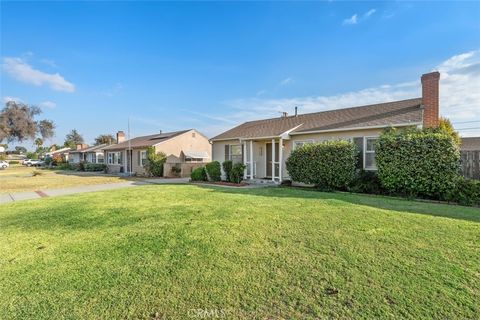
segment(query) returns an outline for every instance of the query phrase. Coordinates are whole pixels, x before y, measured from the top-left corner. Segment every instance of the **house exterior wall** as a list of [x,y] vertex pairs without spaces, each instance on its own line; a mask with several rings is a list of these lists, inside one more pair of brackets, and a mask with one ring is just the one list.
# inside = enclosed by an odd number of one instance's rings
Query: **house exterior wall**
[[68,162],[73,163],[80,163],[80,162],[82,158],[81,158],[83,154],[79,153],[70,153],[68,158]]
[[[211,159],[212,151],[212,147],[208,139],[197,131],[195,130],[191,130],[187,132],[160,143],[154,146],[157,153],[162,152],[166,154],[170,159],[174,159],[172,156],[179,158],[180,164],[185,161],[182,151],[203,151],[208,153],[209,158],[203,160],[208,163]],[[105,152],[105,163],[108,167],[108,171],[112,173],[119,173],[122,166],[126,171],[126,159],[127,149],[122,149],[120,150],[109,150]],[[139,162],[139,156],[141,151],[147,151],[146,146],[141,148],[132,148],[132,172],[138,175],[146,175],[146,170],[141,164],[141,159]],[[108,159],[107,152],[122,152],[123,161],[122,159],[122,165],[108,164]]]
[[[295,141],[304,141],[309,140],[315,143],[327,140],[346,139],[351,139],[361,137],[378,137],[384,129],[381,128],[377,128],[373,129],[366,129],[346,131],[315,133],[309,133],[297,135],[290,135],[290,139],[284,139],[283,144],[282,179],[288,179],[289,175],[285,163],[293,150]],[[253,141],[253,160],[256,164],[256,178],[262,178],[266,177],[266,144],[271,143],[272,139]],[[225,145],[240,144],[239,139],[231,139],[233,140],[217,141],[213,141],[212,150],[212,160],[222,163],[225,161]],[[250,158],[250,142],[246,140],[247,158],[248,162]],[[276,138],[276,142],[280,141]]]

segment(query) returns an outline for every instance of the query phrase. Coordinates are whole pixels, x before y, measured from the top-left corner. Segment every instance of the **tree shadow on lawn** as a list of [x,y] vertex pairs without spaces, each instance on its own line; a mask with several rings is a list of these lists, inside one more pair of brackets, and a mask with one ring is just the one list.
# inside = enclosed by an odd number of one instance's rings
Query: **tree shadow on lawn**
[[451,204],[446,204],[418,201],[393,197],[363,194],[357,194],[342,192],[322,192],[314,189],[310,189],[290,187],[275,187],[253,188],[239,188],[237,189],[203,185],[198,187],[213,190],[211,191],[232,194],[245,194],[263,197],[307,199],[332,200],[358,205],[406,213],[428,215],[475,222],[480,222],[480,208],[462,206]]

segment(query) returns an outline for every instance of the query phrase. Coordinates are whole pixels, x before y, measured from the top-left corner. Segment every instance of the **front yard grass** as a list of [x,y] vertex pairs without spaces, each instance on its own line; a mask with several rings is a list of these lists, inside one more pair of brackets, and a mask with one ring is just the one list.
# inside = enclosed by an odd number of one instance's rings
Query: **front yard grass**
[[0,319],[53,319],[196,318],[215,315],[229,319],[244,318],[250,319],[351,318],[474,319],[480,314],[480,209],[357,195],[277,188],[249,189],[233,189],[187,185],[165,186],[143,186],[127,189],[21,202],[0,206]]
[[[111,183],[125,181],[125,178],[112,176],[102,176],[101,173],[95,175],[76,172],[72,171],[50,170],[24,166],[20,165],[13,165],[10,167],[0,171],[0,193],[11,193],[27,191],[32,191],[50,189],[54,189],[84,185]],[[35,171],[38,175],[34,175]]]

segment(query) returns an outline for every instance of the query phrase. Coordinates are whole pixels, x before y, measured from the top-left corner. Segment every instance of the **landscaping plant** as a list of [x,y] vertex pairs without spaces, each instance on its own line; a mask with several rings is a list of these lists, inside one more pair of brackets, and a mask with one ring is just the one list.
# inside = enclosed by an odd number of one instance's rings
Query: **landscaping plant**
[[345,190],[353,180],[355,176],[355,170],[357,151],[355,145],[349,141],[338,140],[336,141],[326,141],[319,143],[305,145],[294,150],[286,161],[286,167],[293,181],[309,184],[313,184],[324,189]]
[[230,177],[229,181],[232,182],[239,184],[243,179],[244,171],[246,167],[244,164],[240,163],[235,163],[232,168],[230,173]]
[[205,169],[206,168],[202,166],[194,169],[191,174],[191,180],[194,181],[207,181],[207,174]]
[[219,162],[217,161],[213,161],[211,162],[206,164],[205,169],[206,167],[206,171],[208,178],[209,181],[220,181],[221,179],[221,166]]
[[154,176],[159,177],[163,176],[163,166],[166,160],[166,154],[162,152],[160,152],[156,153],[155,147],[149,147],[147,150],[147,161],[145,167],[146,172],[150,176]]
[[233,164],[234,163],[230,160],[225,160],[222,165],[223,169],[224,172],[226,177],[226,181],[229,182],[230,180],[230,175],[232,170]]
[[435,131],[429,129],[423,130],[414,129],[399,131],[391,129],[384,132],[376,143],[376,161],[378,169],[378,175],[383,186],[391,193],[398,193],[409,196],[423,196],[438,199],[443,199],[449,191],[455,189],[459,176],[460,155],[458,145],[452,135],[445,132]]

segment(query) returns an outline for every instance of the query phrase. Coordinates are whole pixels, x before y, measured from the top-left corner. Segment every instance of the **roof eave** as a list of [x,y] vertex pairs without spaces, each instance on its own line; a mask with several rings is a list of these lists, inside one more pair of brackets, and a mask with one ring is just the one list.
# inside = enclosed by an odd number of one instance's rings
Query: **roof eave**
[[422,122],[410,122],[408,123],[390,124],[386,125],[370,126],[359,127],[345,128],[332,129],[322,130],[298,131],[300,132],[291,132],[290,135],[300,135],[304,134],[321,133],[331,132],[350,131],[360,130],[375,129],[379,129],[392,127],[396,127],[415,126],[422,125]]

